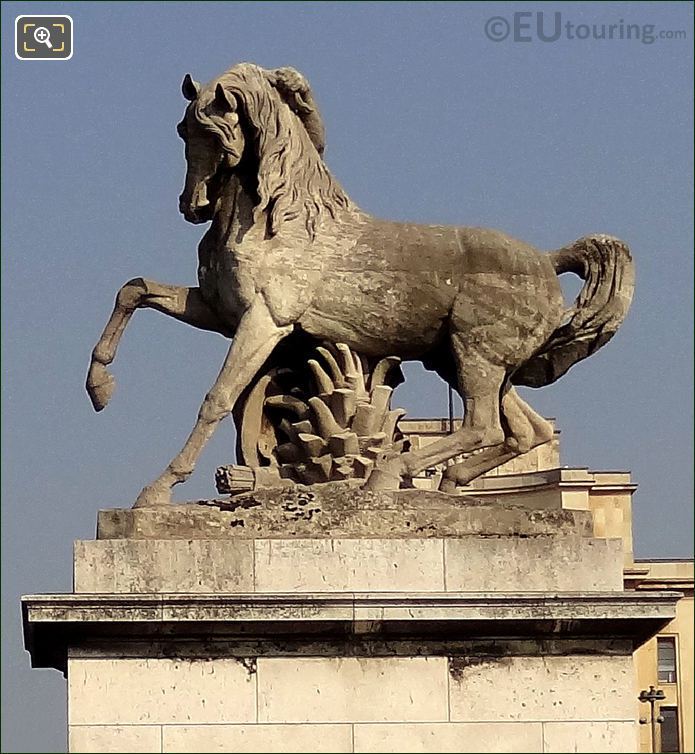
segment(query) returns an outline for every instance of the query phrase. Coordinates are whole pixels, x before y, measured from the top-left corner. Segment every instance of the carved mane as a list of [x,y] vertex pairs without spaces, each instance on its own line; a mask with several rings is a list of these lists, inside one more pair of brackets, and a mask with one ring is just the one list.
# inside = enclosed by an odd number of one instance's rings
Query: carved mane
[[[258,193],[260,200],[254,211],[256,223],[266,212],[268,232],[272,235],[278,234],[284,222],[303,216],[308,234],[313,238],[322,214],[327,211],[334,219],[338,211],[354,206],[338,183],[330,174],[299,118],[282,99],[263,69],[253,64],[243,63],[233,67],[215,81],[234,94],[240,104],[240,117],[245,118],[251,132],[258,161]],[[194,113],[201,126],[217,135],[224,146],[228,125],[220,116],[204,111],[209,99],[199,98],[195,104]]]

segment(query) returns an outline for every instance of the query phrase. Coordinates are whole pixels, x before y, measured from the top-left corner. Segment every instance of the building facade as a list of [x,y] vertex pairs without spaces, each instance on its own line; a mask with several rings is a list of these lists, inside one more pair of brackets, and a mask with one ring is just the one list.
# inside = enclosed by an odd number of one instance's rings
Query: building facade
[[[694,729],[695,723],[694,672],[693,668],[694,622],[693,596],[694,560],[664,559],[635,559],[633,551],[632,520],[632,495],[637,488],[627,471],[591,471],[583,467],[562,466],[560,460],[560,433],[556,428],[553,440],[483,475],[461,490],[482,499],[492,499],[523,506],[591,510],[595,537],[623,540],[625,588],[643,591],[676,591],[682,593],[674,620],[634,653],[635,675],[635,703],[644,722],[640,727],[641,752],[695,752]],[[460,419],[451,423],[446,419],[406,419],[399,426],[414,448],[423,447],[460,426]],[[639,692],[651,686],[663,690],[665,697],[657,706],[656,742],[652,748],[649,704],[638,702]],[[443,471],[442,466],[427,469],[414,480],[419,488],[437,488]]]

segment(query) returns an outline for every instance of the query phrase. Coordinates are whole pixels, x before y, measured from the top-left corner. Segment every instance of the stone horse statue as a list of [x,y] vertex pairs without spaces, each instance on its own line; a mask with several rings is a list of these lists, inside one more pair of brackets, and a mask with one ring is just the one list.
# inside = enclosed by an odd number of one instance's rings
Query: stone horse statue
[[[324,342],[340,343],[369,358],[397,357],[421,361],[455,388],[464,399],[465,417],[460,429],[426,447],[403,452],[370,475],[365,484],[374,489],[394,487],[428,467],[468,453],[468,457],[448,467],[441,488],[447,491],[552,438],[552,428],[517,395],[514,385],[540,387],[551,383],[611,339],[627,313],[635,284],[629,248],[617,238],[594,234],[548,254],[494,229],[409,224],[377,219],[357,208],[330,173],[323,158],[323,126],[307,81],[291,68],[268,70],[243,62],[203,87],[186,75],[181,91],[189,103],[177,131],[185,143],[187,173],[178,208],[190,223],[212,222],[199,245],[198,287],[177,287],[139,278],[127,282],[117,294],[115,308],[93,352],[86,387],[97,412],[107,404],[115,383],[107,370],[130,317],[138,308],[152,308],[195,327],[220,333],[233,340],[216,381],[204,399],[189,438],[161,475],[138,495],[136,507],[170,503],[171,487],[190,477],[199,454],[220,421],[229,414],[281,341],[300,333]],[[557,275],[572,271],[586,281],[573,306],[565,307]]]

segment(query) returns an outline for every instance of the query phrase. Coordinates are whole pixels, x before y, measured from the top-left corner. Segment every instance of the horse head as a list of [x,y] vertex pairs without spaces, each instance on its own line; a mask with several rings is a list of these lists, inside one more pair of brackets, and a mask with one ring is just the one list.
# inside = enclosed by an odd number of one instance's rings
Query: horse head
[[277,71],[269,71],[248,63],[239,63],[210,84],[202,87],[186,75],[182,87],[183,95],[190,103],[177,130],[186,143],[187,176],[180,200],[180,211],[192,224],[212,220],[217,200],[225,178],[244,158],[256,179],[254,217],[256,222],[265,224],[270,235],[275,235],[287,221],[303,223],[309,236],[313,237],[317,225],[325,214],[332,217],[351,206],[349,199],[329,173],[302,121],[287,103],[286,93],[278,84]]
[[245,138],[239,122],[236,97],[218,82],[214,87],[202,87],[187,74],[183,81],[182,88],[183,95],[190,103],[182,120],[177,127],[178,134],[184,140],[187,169],[184,188],[179,200],[179,209],[187,221],[196,224],[206,222],[212,219],[217,198],[226,174],[239,164],[244,150]]

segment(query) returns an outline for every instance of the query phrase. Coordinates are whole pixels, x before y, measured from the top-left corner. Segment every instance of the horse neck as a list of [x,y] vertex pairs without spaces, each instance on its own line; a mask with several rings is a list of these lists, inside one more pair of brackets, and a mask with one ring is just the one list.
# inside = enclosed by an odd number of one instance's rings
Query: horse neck
[[232,174],[222,190],[216,208],[213,223],[225,237],[234,239],[238,241],[253,227],[253,212],[254,206],[257,201],[254,190],[249,187],[250,182],[247,177],[236,174]]
[[[353,215],[360,212],[330,173],[316,149],[306,136],[306,142],[301,145],[304,155],[303,159],[298,156],[285,164],[284,183],[295,187],[296,193],[294,202],[298,211],[294,218],[282,223],[286,233],[291,227],[294,233],[306,233],[310,207],[320,206],[319,215],[339,221],[338,215],[345,211]],[[250,233],[255,237],[256,233],[266,234],[270,213],[276,201],[272,199],[262,213],[258,212],[259,198],[257,188],[257,165],[248,160],[240,170],[231,175],[221,192],[215,215],[215,224],[224,237],[238,244]],[[326,206],[325,201],[337,205],[330,209]],[[335,197],[344,197],[344,203],[340,203]],[[313,238],[313,230],[308,233]]]
[[[328,215],[335,219],[341,210],[350,210],[355,208],[346,193],[332,175],[308,135],[303,124],[297,117],[293,116],[294,123],[289,135],[289,143],[285,147],[285,160],[274,162],[270,167],[274,172],[270,185],[284,184],[284,194],[263,197],[269,202],[265,208],[265,214],[274,212],[276,207],[293,208],[288,214],[295,217],[287,222],[295,224],[304,220],[311,226],[323,216]],[[270,168],[261,162],[261,170]],[[291,195],[287,187],[292,187]]]

